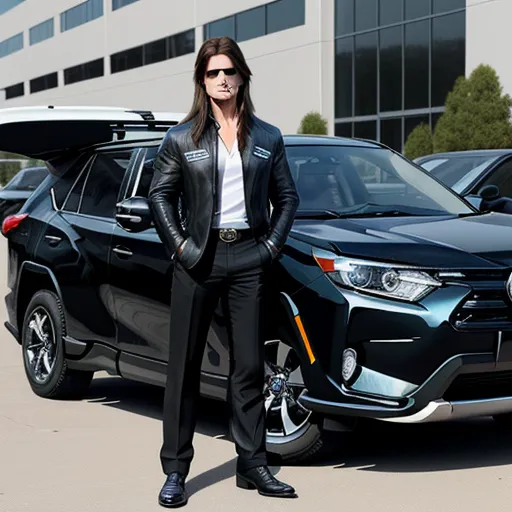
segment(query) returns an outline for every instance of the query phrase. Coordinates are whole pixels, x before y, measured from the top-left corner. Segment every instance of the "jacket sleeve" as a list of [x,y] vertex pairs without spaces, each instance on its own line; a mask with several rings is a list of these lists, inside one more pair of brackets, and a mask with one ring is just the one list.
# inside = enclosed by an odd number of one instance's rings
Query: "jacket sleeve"
[[272,204],[273,209],[270,221],[270,230],[267,238],[274,251],[279,251],[283,248],[293,223],[295,214],[299,204],[299,197],[296,188],[289,166],[281,133],[279,131],[279,138],[275,150],[274,158],[272,164],[269,187],[269,198]]
[[157,153],[154,164],[154,172],[148,196],[149,202],[157,232],[170,254],[174,254],[177,249],[185,240],[184,232],[180,221],[179,202],[183,184],[181,156],[171,128],[167,133]]

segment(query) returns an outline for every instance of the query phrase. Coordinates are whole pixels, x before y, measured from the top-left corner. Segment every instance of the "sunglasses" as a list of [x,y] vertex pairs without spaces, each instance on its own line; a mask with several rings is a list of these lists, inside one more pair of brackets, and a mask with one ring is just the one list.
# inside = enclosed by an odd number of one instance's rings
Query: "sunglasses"
[[209,78],[213,78],[217,77],[221,70],[222,71],[223,71],[225,75],[231,76],[236,74],[236,70],[233,66],[232,68],[214,69],[210,70],[206,72],[206,76]]

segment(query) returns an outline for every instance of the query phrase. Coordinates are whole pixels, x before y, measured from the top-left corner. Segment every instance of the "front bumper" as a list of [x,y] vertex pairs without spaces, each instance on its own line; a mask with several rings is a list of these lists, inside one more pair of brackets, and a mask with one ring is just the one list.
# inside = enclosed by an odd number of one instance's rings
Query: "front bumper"
[[390,389],[384,385],[388,379],[393,385],[397,380],[385,375],[373,373],[373,393],[356,391],[344,384],[338,385],[330,378],[330,385],[337,389],[338,400],[324,400],[305,392],[298,400],[305,407],[326,417],[354,416],[379,419],[392,422],[411,423],[422,423],[500,414],[512,412],[512,361],[500,361],[494,353],[461,354],[452,358],[444,363],[420,386],[404,394],[378,394],[379,389]]

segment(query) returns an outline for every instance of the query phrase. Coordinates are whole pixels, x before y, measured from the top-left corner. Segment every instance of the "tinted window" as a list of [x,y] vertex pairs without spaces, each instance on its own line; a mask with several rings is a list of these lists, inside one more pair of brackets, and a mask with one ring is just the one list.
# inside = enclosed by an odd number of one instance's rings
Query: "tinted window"
[[131,152],[126,152],[104,153],[98,154],[90,170],[85,186],[81,205],[79,213],[110,218],[114,216],[116,203],[120,187],[131,156]]
[[355,0],[336,0],[335,9],[335,31],[336,35],[342,35],[354,32],[354,20],[355,4]]
[[61,24],[61,32],[69,30],[103,16],[103,0],[88,0],[76,6],[61,13],[60,18]]
[[498,186],[500,191],[500,195],[506,197],[512,198],[512,160],[508,160],[508,161],[499,166],[492,174],[489,178],[484,181],[481,187],[487,185],[492,184]]
[[353,37],[349,37],[336,40],[336,55],[335,78],[335,113],[336,117],[347,117],[352,116],[352,110],[353,89],[352,84],[353,70]]
[[236,39],[240,42],[265,35],[266,31],[266,25],[265,6],[261,6],[238,14],[236,16]]
[[11,86],[5,88],[5,99],[9,99],[21,96],[25,95],[24,94],[24,83],[22,82],[15,85]]
[[30,92],[33,93],[49,89],[58,87],[58,76],[57,72],[55,72],[30,80],[29,85],[30,83]]
[[0,0],[0,15],[4,14],[4,13],[20,4],[26,0]]
[[432,106],[440,106],[444,105],[448,92],[452,89],[456,79],[460,76],[465,74],[465,41],[466,37],[465,32],[465,13],[461,12],[454,14],[440,17],[432,19]]
[[402,26],[380,30],[380,111],[394,111],[402,109],[402,60]]
[[403,21],[403,0],[380,0],[380,25],[385,25],[399,22]]
[[112,0],[112,10],[116,10],[120,8],[124,7],[137,1],[139,0]]
[[356,7],[355,14],[355,30],[358,31],[366,30],[374,28],[377,26],[377,0],[357,0],[355,6]]
[[424,108],[429,106],[429,28],[430,20],[407,24],[405,27],[405,109]]
[[409,20],[430,15],[431,14],[430,7],[431,0],[405,0],[405,16],[406,20]]
[[50,38],[54,36],[54,19],[52,18],[48,20],[37,25],[29,29],[30,46],[36,44]]
[[386,119],[381,120],[381,126],[380,141],[386,145],[397,151],[402,152],[402,118],[396,118],[394,119]]
[[355,37],[355,116],[376,114],[377,110],[377,32],[366,33]]
[[228,16],[230,17],[223,18],[205,25],[205,38],[220,37],[225,36],[230,38],[235,39],[235,16]]
[[4,190],[31,191],[35,190],[44,179],[48,176],[48,172],[46,168],[35,168],[28,170],[24,170],[18,173],[4,188]]
[[0,58],[14,53],[23,49],[23,32],[18,34],[0,42]]
[[137,182],[135,192],[130,195],[135,195],[144,197],[148,197],[150,187],[154,172],[153,166],[156,155],[158,151],[158,148],[154,147],[152,148],[148,148],[144,161],[144,163]]
[[433,0],[433,13],[436,14],[458,9],[462,9],[466,7],[466,0]]
[[[310,209],[332,209],[342,212],[383,212],[398,208],[407,213],[419,215],[434,215],[442,213],[468,213],[472,211],[456,195],[400,156],[388,150],[335,146],[294,146],[287,149],[288,159],[300,198],[299,212]],[[378,206],[366,204],[373,203]]]
[[462,191],[461,186],[465,187],[479,176],[485,169],[496,157],[490,158],[488,155],[480,156],[442,157],[430,159],[420,164],[425,169],[448,186],[453,188],[460,192]]
[[271,33],[306,24],[305,23],[305,0],[278,0],[267,5],[267,33]]
[[83,194],[83,189],[87,176],[87,169],[84,169],[75,181],[65,203],[63,207],[64,210],[70,212],[77,212],[80,206],[80,202]]
[[104,72],[104,59],[103,58],[68,68],[64,70],[64,82],[66,85],[103,76]]

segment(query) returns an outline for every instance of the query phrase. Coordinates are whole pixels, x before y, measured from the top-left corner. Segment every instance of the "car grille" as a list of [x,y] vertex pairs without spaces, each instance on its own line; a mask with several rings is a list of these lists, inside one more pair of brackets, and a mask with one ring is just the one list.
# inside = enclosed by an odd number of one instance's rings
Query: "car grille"
[[451,320],[454,327],[458,330],[476,330],[480,329],[485,330],[493,329],[498,330],[512,330],[512,303],[506,291],[504,280],[495,280],[491,281],[475,281],[468,283],[471,287],[472,291],[470,295],[466,297],[456,310]]
[[462,374],[456,377],[442,397],[448,401],[471,400],[486,399],[512,396],[512,371],[501,371],[497,372],[489,372],[470,374]]

